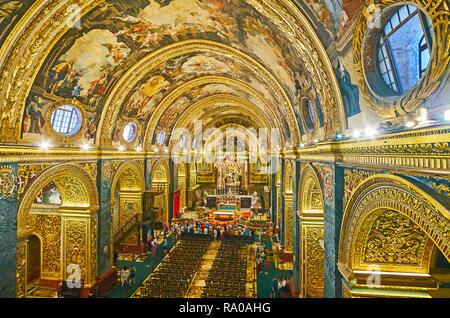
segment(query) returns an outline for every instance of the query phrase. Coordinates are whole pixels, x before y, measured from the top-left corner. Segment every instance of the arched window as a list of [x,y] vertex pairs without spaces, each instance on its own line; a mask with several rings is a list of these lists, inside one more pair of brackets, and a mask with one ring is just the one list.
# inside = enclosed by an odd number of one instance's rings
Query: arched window
[[397,94],[402,94],[409,90],[417,83],[424,73],[430,61],[430,55],[432,48],[431,25],[425,14],[412,5],[404,5],[397,9],[393,14],[384,27],[379,41],[378,56],[378,64],[380,73],[385,83]]

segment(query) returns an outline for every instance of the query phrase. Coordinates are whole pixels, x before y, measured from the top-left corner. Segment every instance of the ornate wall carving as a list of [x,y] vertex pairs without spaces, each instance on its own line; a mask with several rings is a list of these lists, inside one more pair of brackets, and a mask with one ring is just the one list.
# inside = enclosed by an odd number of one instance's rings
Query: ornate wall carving
[[321,240],[323,245],[324,235],[323,223],[321,226],[302,226],[302,253],[304,256],[301,263],[303,265],[302,282],[301,286],[304,297],[311,298],[322,298],[324,295],[324,252],[321,244]]
[[[446,258],[450,259],[450,221],[447,209],[411,183],[399,177],[390,175],[373,175],[360,185],[350,199],[345,209],[339,248],[339,267],[344,276],[351,276],[351,269],[364,268],[363,261],[363,253],[365,249],[368,233],[380,211],[393,210],[399,215],[398,222],[408,219],[418,226],[430,239],[425,245],[426,253],[422,253],[421,266],[415,269],[407,268],[403,270],[422,272],[429,270],[429,256],[432,246],[431,241],[440,249]],[[402,245],[398,241],[393,243],[396,247],[395,254],[402,255]],[[414,239],[410,242],[404,244],[414,246]],[[414,232],[417,238],[421,236]],[[370,248],[375,249],[373,243]]]
[[80,266],[80,271],[81,279],[88,283],[89,283],[89,273],[90,275],[89,267],[88,240],[89,240],[88,225],[89,221],[85,219],[78,219],[64,218],[64,230],[63,234],[64,240],[64,261],[63,276],[65,280],[68,275],[67,271],[69,264],[74,264]]
[[301,296],[308,297],[320,298],[324,296],[324,229],[323,198],[321,186],[319,180],[319,173],[312,165],[302,165],[299,193],[298,197],[300,198],[298,214],[300,218],[301,247],[300,252],[300,274],[301,280],[300,282]]
[[26,285],[27,273],[27,268],[26,264],[27,256],[27,246],[26,241],[17,244],[16,265],[16,297],[21,298],[25,297],[26,293],[27,283]]
[[424,244],[427,238],[425,233],[410,219],[395,211],[387,210],[379,215],[373,224],[366,241],[363,262],[370,263],[407,264],[420,265],[424,250]]
[[293,205],[292,196],[289,196],[285,194],[284,196],[285,204],[285,251],[288,252],[292,252],[293,248],[293,213],[294,213],[293,209]]
[[353,192],[357,187],[360,184],[366,179],[370,176],[376,174],[373,172],[364,171],[362,170],[353,169],[349,170],[345,170],[344,173],[344,184],[345,188],[344,195],[344,207],[345,207],[347,203]]

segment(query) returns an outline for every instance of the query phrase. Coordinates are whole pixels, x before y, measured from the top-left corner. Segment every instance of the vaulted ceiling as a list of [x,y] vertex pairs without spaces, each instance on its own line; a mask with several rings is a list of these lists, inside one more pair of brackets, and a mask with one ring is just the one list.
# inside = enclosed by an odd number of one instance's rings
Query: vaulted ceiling
[[[135,122],[138,128],[137,137],[133,143],[145,147],[155,145],[158,133],[164,129],[166,137],[164,144],[168,146],[173,128],[193,128],[194,120],[202,120],[204,126],[227,125],[233,121],[244,127],[273,128],[279,129],[283,148],[299,145],[305,137],[305,129],[301,121],[300,98],[307,96],[323,114],[318,135],[307,138],[328,138],[341,128],[344,122],[341,97],[332,68],[321,42],[303,15],[290,0],[136,0],[82,1],[80,7],[74,7],[71,0],[54,2],[42,0],[35,2],[12,31],[1,48],[0,63],[4,70],[0,76],[0,84],[10,83],[0,88],[0,97],[2,112],[2,141],[32,143],[49,134],[50,111],[59,105],[72,104],[82,109],[84,119],[82,132],[70,138],[57,138],[56,142],[75,144],[85,141],[107,148],[122,143],[121,131],[129,121]],[[31,115],[42,117],[42,127],[30,127],[22,122]]]

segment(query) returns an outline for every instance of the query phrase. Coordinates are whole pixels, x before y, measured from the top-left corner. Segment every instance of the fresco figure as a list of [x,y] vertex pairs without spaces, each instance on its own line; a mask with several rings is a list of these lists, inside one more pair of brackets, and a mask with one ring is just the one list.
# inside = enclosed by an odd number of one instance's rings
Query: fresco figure
[[335,70],[339,86],[342,95],[346,116],[347,124],[348,126],[348,118],[357,114],[361,112],[359,102],[359,90],[358,86],[351,83],[350,75],[346,69],[343,62],[342,57],[338,57],[338,64],[336,70]]
[[40,110],[43,106],[39,103],[39,99],[37,95],[33,96],[31,101],[26,109],[26,111],[23,123],[23,128],[25,133],[35,133],[40,134],[43,127],[45,123],[45,120]]
[[62,203],[61,199],[61,195],[59,190],[53,182],[51,182],[45,186],[38,194],[35,200],[36,203],[50,204],[53,205],[59,205]]

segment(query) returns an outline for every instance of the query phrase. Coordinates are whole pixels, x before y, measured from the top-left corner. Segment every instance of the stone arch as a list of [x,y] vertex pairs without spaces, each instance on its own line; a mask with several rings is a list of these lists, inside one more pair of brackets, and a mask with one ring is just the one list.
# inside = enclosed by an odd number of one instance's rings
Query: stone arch
[[181,162],[176,165],[177,171],[177,175],[178,181],[177,179],[178,188],[180,191],[180,207],[181,209],[187,206],[186,194],[187,188],[187,172],[188,174],[186,163]]
[[319,298],[324,296],[324,204],[323,193],[318,172],[312,165],[308,164],[302,167],[300,182],[298,193],[298,203],[299,209],[298,214],[300,221],[300,288],[302,296],[308,298]]
[[[96,275],[97,227],[97,217],[96,213],[99,207],[98,194],[95,182],[87,171],[75,164],[60,164],[46,170],[28,185],[19,206],[17,221],[17,239],[24,242],[21,246],[22,253],[17,254],[17,264],[27,263],[24,257],[28,252],[28,246],[26,238],[32,235],[39,237],[41,254],[40,285],[51,287],[56,287],[59,281],[67,276],[66,267],[71,264],[79,265],[80,273],[79,279],[83,280],[86,288],[95,282]],[[41,189],[51,182],[55,183],[61,194],[61,204],[52,206],[33,202]],[[23,298],[27,282],[25,277],[21,277],[25,272],[17,267],[17,295]]]
[[[398,176],[385,174],[370,176],[354,190],[345,209],[340,235],[338,267],[347,281],[358,278],[358,273],[374,269],[369,265],[373,263],[384,272],[395,272],[428,274],[431,263],[430,259],[437,247],[446,258],[450,260],[450,218],[448,210],[437,200],[412,182]],[[417,234],[424,233],[421,240],[420,263],[414,265],[405,263],[396,264],[392,260],[388,263],[379,260],[374,262],[375,258],[366,259],[367,252],[371,253],[370,241],[372,236],[376,234],[377,228],[377,222],[387,222],[386,226],[392,226],[397,230],[401,227]],[[403,245],[401,243],[394,253],[404,255],[405,251],[401,249]],[[393,233],[390,239],[397,239]]]
[[61,186],[65,185],[70,186],[70,191],[61,191],[61,196],[62,202],[61,207],[75,207],[81,210],[86,210],[92,212],[98,210],[99,206],[98,192],[94,181],[86,170],[75,164],[61,164],[50,168],[45,171],[28,185],[19,206],[17,221],[17,229],[19,239],[20,234],[24,229],[24,224],[26,216],[32,207],[35,199],[41,189],[53,180]]
[[127,245],[137,245],[139,234],[137,229],[132,230],[131,234],[121,238],[118,237],[118,233],[134,216],[142,214],[142,197],[145,190],[145,181],[143,167],[136,161],[124,161],[118,168],[112,180],[111,195],[111,200],[112,240],[117,243],[118,240]]
[[158,198],[156,202],[160,207],[163,206],[163,215],[159,216],[160,219],[158,220],[163,222],[168,223],[169,219],[169,195],[170,175],[170,171],[168,161],[164,159],[160,159],[156,161],[152,168],[151,177],[151,189],[159,189],[164,190],[164,198]]
[[135,178],[129,178],[127,183],[124,182],[120,184],[121,188],[129,190],[143,191],[145,188],[145,180],[144,176],[143,167],[139,165],[139,163],[135,161],[126,161],[120,165],[114,175],[112,182],[112,188],[114,188],[120,180],[120,178],[124,173],[128,173],[130,176]]

